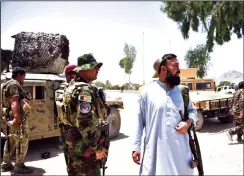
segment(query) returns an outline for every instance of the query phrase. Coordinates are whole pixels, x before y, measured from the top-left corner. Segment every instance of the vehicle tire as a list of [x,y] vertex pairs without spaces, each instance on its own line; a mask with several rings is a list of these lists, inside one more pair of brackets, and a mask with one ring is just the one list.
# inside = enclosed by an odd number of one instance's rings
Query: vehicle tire
[[235,118],[231,115],[230,115],[226,117],[218,117],[218,120],[222,123],[233,123],[234,119]]
[[204,121],[204,118],[202,114],[201,110],[197,110],[197,118],[195,130],[198,131],[201,129],[202,129]]
[[120,131],[121,123],[121,117],[119,111],[116,107],[112,107],[111,110],[109,117],[108,115],[109,129],[109,133],[110,139],[112,139],[118,136]]

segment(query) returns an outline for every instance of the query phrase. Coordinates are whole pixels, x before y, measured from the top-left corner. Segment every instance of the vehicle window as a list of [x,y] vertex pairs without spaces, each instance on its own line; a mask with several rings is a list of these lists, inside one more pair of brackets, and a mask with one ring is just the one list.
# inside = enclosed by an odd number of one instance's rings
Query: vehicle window
[[23,86],[23,89],[27,92],[31,94],[32,100],[33,98],[33,86]]
[[45,90],[44,86],[37,86],[35,87],[36,91],[36,99],[38,100],[45,99]]
[[211,83],[209,82],[204,82],[202,83],[196,83],[196,90],[210,89],[211,89]]
[[192,83],[188,83],[188,89],[191,90],[192,90]]

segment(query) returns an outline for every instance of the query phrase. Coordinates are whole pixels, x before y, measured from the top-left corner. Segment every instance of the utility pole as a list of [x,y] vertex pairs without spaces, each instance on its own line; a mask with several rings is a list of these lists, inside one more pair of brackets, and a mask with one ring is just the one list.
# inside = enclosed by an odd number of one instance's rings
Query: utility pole
[[169,54],[171,51],[171,41],[169,41]]
[[143,85],[145,85],[145,72],[144,59],[144,33],[143,31],[142,42],[142,56],[143,70]]

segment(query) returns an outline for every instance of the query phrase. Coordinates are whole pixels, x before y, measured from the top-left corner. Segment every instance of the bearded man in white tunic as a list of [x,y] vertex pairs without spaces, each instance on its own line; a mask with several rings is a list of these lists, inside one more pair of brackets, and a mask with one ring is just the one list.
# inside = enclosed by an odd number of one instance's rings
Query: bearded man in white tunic
[[[194,169],[191,169],[190,164],[192,160],[192,153],[189,144],[189,136],[187,131],[192,124],[195,125],[196,121],[196,110],[191,101],[189,101],[188,108],[189,120],[183,122],[179,112],[180,110],[184,113],[184,103],[179,85],[180,83],[180,72],[179,63],[175,54],[165,54],[162,58],[157,60],[154,64],[154,68],[157,74],[153,77],[159,77],[158,81],[148,84],[142,91],[138,103],[138,112],[136,117],[135,132],[133,139],[133,148],[132,157],[134,162],[140,165],[140,175],[194,175]],[[141,145],[143,130],[145,130],[144,147],[143,153],[141,153]]]

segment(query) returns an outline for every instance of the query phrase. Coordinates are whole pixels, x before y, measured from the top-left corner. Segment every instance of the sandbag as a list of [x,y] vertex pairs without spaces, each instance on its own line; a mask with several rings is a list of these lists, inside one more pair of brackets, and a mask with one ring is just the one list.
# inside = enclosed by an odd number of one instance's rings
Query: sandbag
[[68,63],[69,51],[69,40],[64,35],[45,33],[22,32],[12,36],[15,40],[12,63],[12,67],[18,66],[24,68],[27,72],[38,73],[48,73],[61,74]]

